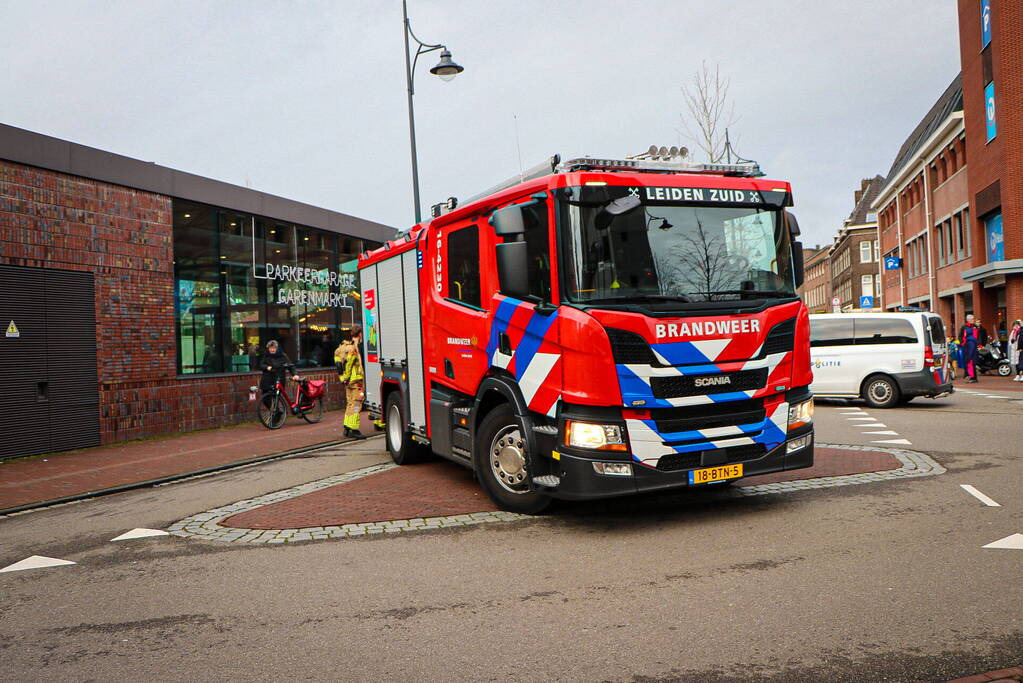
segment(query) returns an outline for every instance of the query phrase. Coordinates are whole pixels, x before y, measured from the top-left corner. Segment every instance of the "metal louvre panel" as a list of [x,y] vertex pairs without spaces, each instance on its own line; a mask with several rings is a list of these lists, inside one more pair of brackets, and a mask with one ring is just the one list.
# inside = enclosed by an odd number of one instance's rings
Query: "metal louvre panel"
[[649,411],[659,432],[665,433],[733,426],[761,422],[767,418],[762,399],[750,399],[743,401],[732,401],[691,407],[655,409]]
[[417,250],[403,253],[402,264],[404,279],[405,325],[407,335],[409,400],[410,410],[410,424],[426,429],[426,403],[424,383],[423,351],[421,329],[421,319],[419,307],[419,279]]
[[46,330],[48,342],[49,413],[51,440],[51,450],[58,451],[97,445],[100,443],[99,427],[99,403],[97,375],[95,301],[93,274],[88,273],[53,270],[47,270],[45,274]]
[[[0,266],[0,346],[4,359],[3,382],[7,400],[7,409],[0,412],[0,432],[3,436],[0,448],[0,459],[50,452],[49,416],[46,403],[37,402],[37,383],[47,380],[46,356],[47,350],[44,297],[45,287],[44,273],[42,269],[8,266]],[[7,338],[5,332],[13,319],[21,335],[17,338]]]
[[[381,409],[380,380],[380,362],[372,362],[368,353],[365,353],[365,374],[366,380],[365,385],[366,403]],[[366,301],[366,291],[376,289],[377,277],[377,266],[373,264],[360,272],[361,301]],[[363,338],[364,344],[368,344],[370,331],[364,323]],[[364,315],[371,313],[375,318],[378,314],[380,308],[375,304],[372,312],[364,311]],[[376,320],[376,328],[379,342],[380,325],[378,317]]]
[[378,286],[377,291],[377,305],[380,322],[380,363],[391,362],[399,363],[406,359],[405,319],[401,259],[393,257],[377,265]]

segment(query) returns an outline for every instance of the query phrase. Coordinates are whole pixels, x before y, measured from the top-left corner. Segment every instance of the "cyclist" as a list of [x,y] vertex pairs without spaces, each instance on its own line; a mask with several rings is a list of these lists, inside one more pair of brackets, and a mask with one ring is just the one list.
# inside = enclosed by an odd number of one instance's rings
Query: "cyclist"
[[260,383],[260,390],[263,394],[273,390],[279,380],[283,382],[285,373],[289,374],[296,382],[302,380],[296,373],[293,365],[276,340],[270,340],[266,345],[266,350],[259,360],[259,368],[262,372]]

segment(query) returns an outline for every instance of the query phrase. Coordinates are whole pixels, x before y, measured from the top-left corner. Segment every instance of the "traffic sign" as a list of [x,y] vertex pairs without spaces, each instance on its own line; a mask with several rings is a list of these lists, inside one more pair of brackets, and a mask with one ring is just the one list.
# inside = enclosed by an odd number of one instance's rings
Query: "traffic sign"
[[831,304],[834,306],[840,306],[841,304],[841,298],[837,296],[833,296],[831,300]]
[[901,268],[901,258],[892,256],[884,259],[885,270],[896,270]]
[[873,308],[873,296],[860,296],[860,309],[866,309]]

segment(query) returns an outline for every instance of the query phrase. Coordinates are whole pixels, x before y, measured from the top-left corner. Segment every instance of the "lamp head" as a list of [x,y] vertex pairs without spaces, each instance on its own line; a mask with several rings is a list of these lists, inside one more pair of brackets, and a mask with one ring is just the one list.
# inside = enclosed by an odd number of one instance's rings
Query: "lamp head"
[[464,67],[454,62],[451,58],[451,53],[446,47],[442,50],[438,64],[431,68],[430,72],[438,76],[445,81],[449,81],[464,70]]

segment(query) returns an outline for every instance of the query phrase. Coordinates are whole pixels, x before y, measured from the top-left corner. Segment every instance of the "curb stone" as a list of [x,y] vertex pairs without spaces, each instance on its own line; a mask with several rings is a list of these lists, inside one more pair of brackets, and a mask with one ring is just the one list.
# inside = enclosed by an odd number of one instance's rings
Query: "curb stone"
[[[174,523],[167,528],[168,532],[178,537],[233,543],[256,543],[260,544],[322,540],[384,534],[402,534],[443,528],[464,527],[480,524],[531,519],[535,517],[504,511],[489,511],[448,516],[426,517],[336,525],[270,530],[227,527],[219,524],[228,517],[392,469],[398,466],[392,463],[384,463],[337,475],[201,512]],[[734,488],[731,493],[740,496],[753,496],[870,483],[944,474],[946,470],[932,458],[919,452],[893,448],[818,443],[821,448],[882,452],[892,454],[903,466],[892,470],[806,479]]]

